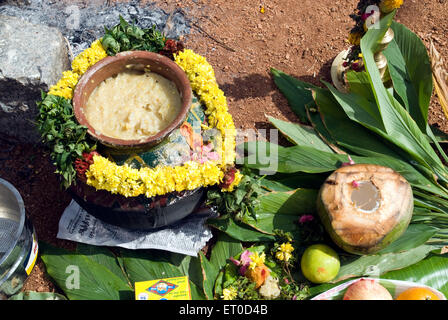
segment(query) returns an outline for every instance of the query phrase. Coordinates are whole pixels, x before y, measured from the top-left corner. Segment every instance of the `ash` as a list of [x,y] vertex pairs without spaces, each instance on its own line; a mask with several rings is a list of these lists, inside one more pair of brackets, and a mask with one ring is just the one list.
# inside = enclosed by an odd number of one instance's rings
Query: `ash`
[[19,17],[31,23],[45,25],[59,29],[70,44],[72,58],[90,46],[92,42],[104,34],[104,26],[110,28],[119,23],[119,16],[130,22],[135,22],[140,28],[148,28],[154,25],[169,38],[178,38],[189,33],[190,27],[183,11],[179,9],[168,13],[153,4],[144,4],[139,0],[132,0],[127,2],[111,3],[107,0],[94,0],[82,2],[68,2],[49,0],[0,0],[0,15],[5,15]]

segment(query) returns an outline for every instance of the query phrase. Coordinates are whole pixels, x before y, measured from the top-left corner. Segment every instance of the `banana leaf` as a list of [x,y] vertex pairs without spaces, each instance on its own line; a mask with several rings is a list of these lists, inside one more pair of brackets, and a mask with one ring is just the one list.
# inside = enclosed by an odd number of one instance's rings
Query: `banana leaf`
[[425,258],[430,252],[438,248],[439,247],[428,245],[423,245],[403,252],[369,255],[362,256],[351,262],[342,265],[337,276],[332,282],[338,282],[346,279],[360,276],[379,275],[383,274],[389,271],[405,268],[418,262]]
[[[41,257],[46,267],[47,272],[70,300],[112,300],[133,299],[133,290],[128,281],[123,280],[121,269],[118,274],[98,262],[98,256],[91,259],[89,255],[85,255],[78,252],[73,252],[51,246],[40,241],[39,245],[41,249]],[[103,256],[105,261],[110,259]],[[100,255],[104,255],[103,251]]]
[[130,283],[166,278],[183,276],[187,275],[189,279],[192,299],[196,300],[200,300],[204,299],[203,286],[203,280],[199,258],[155,250],[138,251],[122,249],[120,252],[120,259],[123,266],[129,279]]
[[325,180],[328,176],[328,174],[314,174],[300,173],[300,172],[293,175],[285,174],[278,174],[274,175],[266,176],[261,181],[261,186],[265,189],[271,192],[273,191],[282,192],[292,191],[298,188],[319,189]]
[[382,278],[398,280],[409,281],[429,286],[442,292],[446,296],[448,296],[448,256],[444,255],[435,255],[435,254],[415,264],[403,269],[389,272],[383,275]]
[[243,249],[240,241],[238,241],[230,237],[223,233],[220,233],[217,238],[217,241],[213,247],[210,257],[210,262],[215,265],[220,269],[225,266],[226,263],[229,258],[239,253]]
[[243,248],[240,242],[235,240],[223,233],[219,233],[217,241],[213,247],[211,253],[210,259],[209,261],[201,251],[200,254],[201,266],[203,277],[203,286],[205,295],[207,299],[213,299],[214,295],[215,282],[221,269],[227,264],[229,258],[234,256],[240,253],[243,249]]
[[268,193],[262,196],[260,200],[260,204],[256,211],[259,212],[274,212],[280,214],[288,214],[294,211],[296,215],[303,214],[307,214],[315,211],[315,208],[317,197],[318,190],[306,189],[298,189],[293,191],[287,192],[274,192]]
[[205,296],[207,300],[214,300],[214,292],[215,282],[220,270],[217,265],[214,264],[209,261],[201,251],[199,256],[201,263],[201,267],[203,278],[203,282],[202,284]]
[[8,300],[66,300],[68,299],[64,296],[60,294],[51,292],[40,292],[28,291],[24,291],[10,297]]
[[265,242],[274,241],[275,237],[271,235],[258,231],[248,225],[236,220],[231,217],[227,216],[223,216],[219,218],[208,219],[207,222],[208,225],[217,229],[225,233],[232,238],[244,242]]

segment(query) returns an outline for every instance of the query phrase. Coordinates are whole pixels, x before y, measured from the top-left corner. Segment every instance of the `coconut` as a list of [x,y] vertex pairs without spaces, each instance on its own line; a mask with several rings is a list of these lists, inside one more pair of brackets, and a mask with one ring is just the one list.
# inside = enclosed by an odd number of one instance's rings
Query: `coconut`
[[357,164],[342,167],[332,173],[326,180],[320,189],[317,201],[317,208],[320,219],[334,242],[345,251],[356,254],[369,254],[374,253],[384,248],[403,234],[409,225],[413,211],[413,196],[411,186],[400,174],[389,168],[381,166],[368,164]]
[[393,300],[393,298],[387,289],[374,280],[368,279],[361,279],[353,284],[349,286],[349,287],[344,295],[343,300]]

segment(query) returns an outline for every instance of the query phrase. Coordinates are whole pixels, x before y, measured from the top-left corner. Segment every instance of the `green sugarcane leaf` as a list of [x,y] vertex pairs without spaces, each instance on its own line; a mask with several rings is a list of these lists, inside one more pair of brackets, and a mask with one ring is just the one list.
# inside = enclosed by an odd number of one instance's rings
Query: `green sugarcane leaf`
[[308,89],[316,87],[314,85],[301,81],[295,78],[288,75],[281,71],[271,67],[271,72],[273,75],[274,81],[277,86],[287,99],[293,111],[299,118],[301,122],[306,123],[307,121],[307,115],[305,107],[308,104],[313,102],[311,91]]
[[318,107],[315,102],[311,105],[306,106],[308,118],[309,123],[310,122],[316,133],[318,133],[320,138],[328,145],[329,145],[334,152],[339,152],[336,147],[337,143],[336,141],[328,130],[323,121],[321,115],[318,111]]
[[348,85],[350,89],[349,91],[355,93],[364,97],[371,102],[375,102],[375,96],[373,92],[371,87],[369,78],[367,72],[362,72],[348,71],[346,74],[346,80]]
[[419,224],[411,224],[407,229],[403,235],[378,253],[382,254],[394,252],[401,252],[415,248],[420,246],[426,243],[430,239],[437,233],[437,229],[433,227],[427,225]]
[[347,156],[321,151],[312,147],[306,146],[295,146],[287,148],[266,142],[249,142],[244,144],[244,148],[248,155],[245,159],[244,165],[252,169],[259,169],[263,171],[275,173],[293,173],[297,172],[314,173],[320,173],[332,171],[338,168],[342,163],[347,161]]
[[297,145],[308,145],[320,150],[328,152],[332,152],[332,150],[316,133],[313,128],[302,125],[276,119],[272,117],[268,117],[269,121],[285,136],[288,140]]
[[405,109],[391,94],[383,85],[379,71],[375,61],[374,54],[378,49],[379,40],[383,37],[386,31],[391,26],[395,11],[383,17],[380,22],[380,29],[371,28],[361,40],[361,47],[366,67],[372,86],[372,87],[385,129],[385,131],[381,130],[374,130],[385,138],[392,142],[412,156],[414,160],[426,167],[435,171],[440,177],[446,181],[448,177],[439,158],[422,132],[414,120]]
[[375,134],[354,121],[352,121],[347,117],[339,104],[333,96],[328,90],[320,89],[314,89],[313,94],[315,101],[318,106],[321,117],[327,129],[338,144],[342,147],[363,156],[370,156],[374,157],[387,155],[397,159],[402,159],[398,153],[393,149],[393,145],[386,145],[381,138]]
[[[285,148],[278,146],[273,148],[269,143],[261,142],[250,142],[246,144],[246,150],[257,150],[260,143],[264,150],[278,149],[277,159],[267,152],[267,156],[263,156],[263,152],[255,159],[249,159],[249,157],[245,159],[245,164],[248,168],[264,170],[267,166],[264,164],[271,162],[270,167],[276,167],[271,163],[276,163],[278,173],[293,173],[302,172],[311,174],[331,172],[339,168],[344,162],[348,162],[348,156],[346,155],[324,152],[310,147],[302,146],[296,146]],[[413,187],[433,193],[446,198],[446,193],[432,180],[430,180],[409,163],[383,155],[372,157],[351,156],[355,163],[370,164],[375,164],[391,168],[401,174]]]
[[433,88],[433,84],[431,64],[427,50],[423,42],[417,35],[400,23],[393,22],[391,27],[395,34],[394,39],[387,48],[384,53],[388,61],[389,71],[394,85],[394,89],[402,100],[406,108],[417,123],[422,131],[426,130],[428,118],[428,110]]

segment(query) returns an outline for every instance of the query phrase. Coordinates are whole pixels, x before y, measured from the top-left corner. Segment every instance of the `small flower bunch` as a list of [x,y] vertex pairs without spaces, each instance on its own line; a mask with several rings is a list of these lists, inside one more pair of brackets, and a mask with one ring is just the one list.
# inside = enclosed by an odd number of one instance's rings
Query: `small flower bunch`
[[99,153],[95,151],[91,151],[90,153],[85,152],[82,154],[82,158],[77,158],[74,165],[78,178],[83,181],[86,181],[86,172],[93,163],[94,163],[93,158],[95,156],[99,156]]
[[[260,295],[263,297],[272,299],[278,297],[280,294],[280,289],[278,286],[278,280],[271,276],[271,270],[266,265],[266,256],[265,252],[253,252],[246,249],[240,256],[239,261],[231,256],[230,260],[234,265],[238,267],[238,271],[240,279],[235,282],[235,284],[224,289],[221,298],[225,300],[232,300],[237,298],[238,294],[237,295],[238,290],[236,284],[249,288],[252,292],[251,296],[257,297]],[[242,277],[246,279],[241,279]]]
[[184,50],[184,46],[182,42],[181,41],[177,41],[173,39],[170,39],[166,40],[164,48],[160,51],[158,53],[167,57],[171,59],[172,60],[174,60],[174,55],[177,54],[183,50]]
[[277,299],[284,300],[302,300],[309,296],[308,286],[304,283],[300,283],[297,268],[295,249],[293,246],[292,234],[276,229],[275,233],[277,241],[267,246],[262,245],[253,247],[245,250],[238,256],[229,258],[230,262],[223,270],[222,279],[225,279],[217,293],[216,297],[226,300],[257,300],[264,299],[273,300]]
[[[353,46],[344,64],[344,67],[358,72],[364,70],[364,68],[360,46],[361,40],[370,27],[375,24],[377,19],[381,17],[381,15],[389,13],[396,9],[400,8],[403,3],[403,0],[360,0],[356,9],[356,13],[349,15],[355,21],[355,25],[351,30],[348,37],[347,42]],[[379,11],[375,10],[373,6],[377,7]],[[379,13],[376,16],[375,13]]]
[[294,250],[293,245],[292,247],[291,243],[287,242],[288,243],[283,243],[278,247],[276,251],[275,256],[279,261],[289,262],[292,257],[292,253]]

